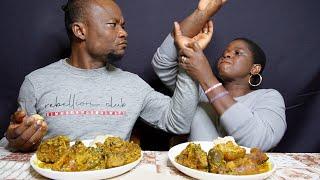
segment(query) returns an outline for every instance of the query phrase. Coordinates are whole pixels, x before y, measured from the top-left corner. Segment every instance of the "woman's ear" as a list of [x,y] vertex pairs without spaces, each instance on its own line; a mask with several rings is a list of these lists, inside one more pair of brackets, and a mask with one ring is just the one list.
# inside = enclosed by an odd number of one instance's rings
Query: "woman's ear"
[[252,69],[251,67],[250,73],[254,75],[259,74],[262,68],[260,64],[253,64]]
[[86,27],[84,23],[78,22],[76,22],[71,25],[72,27],[72,31],[75,37],[79,38],[77,39],[85,40],[86,38]]

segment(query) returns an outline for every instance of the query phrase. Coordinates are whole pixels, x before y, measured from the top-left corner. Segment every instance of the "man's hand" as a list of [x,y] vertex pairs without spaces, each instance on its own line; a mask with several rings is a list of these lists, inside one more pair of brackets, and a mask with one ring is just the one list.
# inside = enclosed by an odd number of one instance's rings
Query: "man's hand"
[[47,125],[44,121],[32,116],[28,117],[25,111],[16,111],[11,117],[11,121],[6,133],[6,137],[9,142],[9,147],[23,152],[34,151],[38,147],[41,142],[42,139],[47,131]]
[[181,29],[179,23],[175,22],[174,25],[174,37],[175,43],[178,47],[179,49],[183,49],[187,48],[188,45],[192,43],[197,42],[203,51],[205,49],[211,40],[213,35],[213,24],[212,20],[211,20],[207,22],[202,29],[202,31],[192,38],[187,37],[182,34]]
[[227,0],[200,0],[198,6],[198,10],[208,13],[208,14],[210,17],[214,14],[221,8],[223,4],[225,4]]

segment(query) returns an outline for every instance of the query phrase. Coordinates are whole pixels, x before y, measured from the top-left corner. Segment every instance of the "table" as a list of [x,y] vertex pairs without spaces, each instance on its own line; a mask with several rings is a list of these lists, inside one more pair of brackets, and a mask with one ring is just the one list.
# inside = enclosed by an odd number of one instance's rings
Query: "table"
[[[267,179],[277,179],[320,179],[320,153],[268,153],[268,156],[273,159],[277,167],[277,168],[273,175]],[[168,160],[167,151],[144,151],[144,157],[140,164],[127,173],[112,179],[159,179],[163,180],[178,179],[193,179],[176,170]],[[29,163],[29,159],[34,154],[13,153],[8,151],[4,148],[0,146],[0,179],[46,179],[33,170]]]

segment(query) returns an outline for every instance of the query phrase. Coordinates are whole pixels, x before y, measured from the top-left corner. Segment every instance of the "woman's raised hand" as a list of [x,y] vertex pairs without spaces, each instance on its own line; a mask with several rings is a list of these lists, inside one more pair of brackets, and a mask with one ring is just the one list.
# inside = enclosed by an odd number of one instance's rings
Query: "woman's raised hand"
[[182,34],[179,23],[175,22],[174,23],[174,37],[175,43],[179,49],[185,49],[190,44],[197,42],[202,50],[204,50],[210,42],[213,36],[213,24],[212,20],[211,20],[207,22],[202,29],[197,35],[192,38],[187,37]]

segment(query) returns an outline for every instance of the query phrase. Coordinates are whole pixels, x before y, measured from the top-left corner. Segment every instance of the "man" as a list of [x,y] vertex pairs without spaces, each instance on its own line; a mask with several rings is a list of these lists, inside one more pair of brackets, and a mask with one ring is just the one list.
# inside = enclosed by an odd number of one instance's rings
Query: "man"
[[[18,101],[21,111],[14,113],[6,133],[10,149],[21,151],[32,151],[36,149],[44,136],[49,137],[56,135],[68,135],[72,140],[79,139],[89,139],[102,134],[112,134],[128,140],[135,122],[139,115],[149,124],[166,131],[181,134],[188,133],[193,115],[197,106],[198,98],[198,86],[182,70],[177,77],[177,82],[173,97],[171,98],[154,91],[149,85],[136,75],[121,70],[111,65],[110,62],[121,58],[124,54],[127,44],[127,33],[124,29],[125,22],[120,9],[114,1],[110,0],[69,0],[65,8],[65,20],[71,46],[71,53],[70,58],[63,59],[33,72],[26,76],[20,90]],[[216,6],[207,0],[201,0],[198,6],[203,7],[190,17],[195,18],[211,13],[204,13],[209,5]],[[45,122],[29,116],[33,114],[39,114],[45,117]],[[203,26],[207,20],[203,20],[199,25]]]

